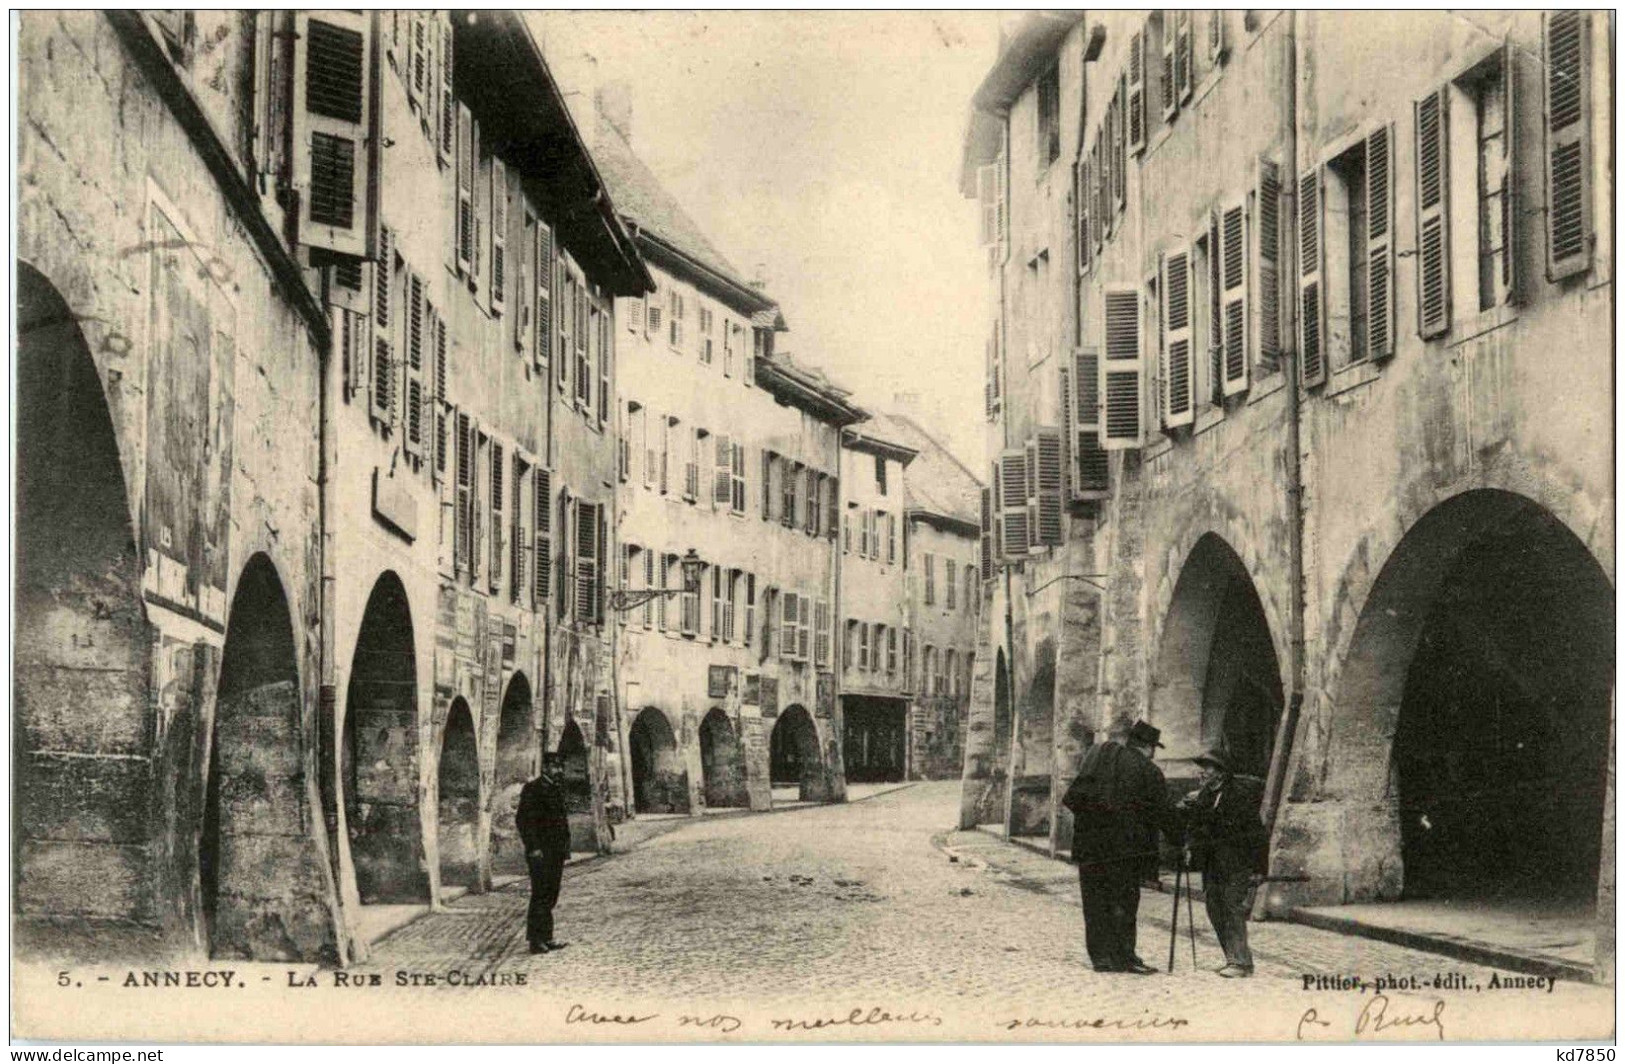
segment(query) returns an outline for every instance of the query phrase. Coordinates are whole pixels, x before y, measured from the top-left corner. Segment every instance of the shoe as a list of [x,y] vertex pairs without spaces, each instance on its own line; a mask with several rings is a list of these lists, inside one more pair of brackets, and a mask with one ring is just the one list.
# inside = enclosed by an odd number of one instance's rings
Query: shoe
[[1092,970],[1102,973],[1120,973],[1125,970],[1120,967],[1110,965],[1094,964]]
[[1221,977],[1228,978],[1245,978],[1253,976],[1253,970],[1233,965],[1226,965],[1224,968],[1220,969],[1218,973]]
[[533,955],[544,954],[550,951],[549,947],[545,944],[531,944],[529,947],[529,953]]
[[1128,963],[1123,970],[1130,973],[1143,975],[1148,974],[1155,974],[1159,969],[1137,960]]
[[550,952],[561,950],[567,947],[569,943],[554,941],[549,941],[543,944],[545,949]]

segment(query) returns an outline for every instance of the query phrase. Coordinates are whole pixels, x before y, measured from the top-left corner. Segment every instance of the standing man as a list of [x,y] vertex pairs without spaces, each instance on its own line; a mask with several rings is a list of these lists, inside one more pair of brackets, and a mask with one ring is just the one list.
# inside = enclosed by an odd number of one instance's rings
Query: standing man
[[1201,772],[1201,786],[1179,802],[1179,811],[1185,819],[1193,868],[1202,872],[1206,909],[1227,961],[1217,972],[1228,979],[1252,976],[1254,966],[1248,943],[1246,922],[1260,881],[1267,870],[1268,838],[1260,816],[1263,781],[1257,777],[1232,773],[1228,757],[1221,749],[1210,749],[1194,760]]
[[1162,772],[1152,762],[1154,750],[1160,746],[1160,730],[1141,720],[1125,730],[1120,725],[1106,741],[1092,748],[1062,802],[1074,815],[1073,859],[1078,865],[1088,953],[1095,971],[1146,974],[1156,971],[1138,956],[1135,945],[1141,881],[1158,875],[1159,832],[1171,826],[1171,809]]
[[563,867],[570,854],[568,815],[563,789],[554,775],[556,755],[545,754],[542,772],[522,788],[516,814],[516,825],[526,853],[531,885],[531,894],[527,917],[527,932],[530,954],[542,954],[563,948],[568,944],[555,941],[553,935],[553,909],[559,896]]

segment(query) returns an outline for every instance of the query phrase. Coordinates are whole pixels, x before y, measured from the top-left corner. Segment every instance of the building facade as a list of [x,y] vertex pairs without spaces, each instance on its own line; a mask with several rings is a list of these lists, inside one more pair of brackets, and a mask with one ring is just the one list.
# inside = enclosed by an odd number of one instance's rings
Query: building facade
[[[1169,780],[1188,786],[1194,754],[1214,744],[1266,783],[1265,815],[1273,830],[1268,912],[1281,916],[1350,903],[1480,901],[1487,910],[1557,898],[1597,946],[1587,957],[1612,978],[1613,857],[1603,813],[1612,803],[1613,464],[1592,433],[1609,422],[1611,279],[1611,23],[1596,14],[1401,15],[1374,23],[1348,14],[1201,11],[1033,16],[1014,29],[974,100],[961,187],[982,199],[990,297],[987,397],[992,484],[983,516],[987,658],[978,655],[966,756],[963,823],[994,822],[1063,850],[1071,825],[1058,800],[1089,744],[1142,716],[1162,729]],[[1566,352],[1559,378],[1546,369],[1556,350]]]

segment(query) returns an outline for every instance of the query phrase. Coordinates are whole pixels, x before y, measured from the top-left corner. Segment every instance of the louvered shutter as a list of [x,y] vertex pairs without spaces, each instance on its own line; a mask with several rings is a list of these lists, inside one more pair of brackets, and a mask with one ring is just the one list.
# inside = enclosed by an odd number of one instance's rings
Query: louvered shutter
[[795,593],[785,592],[780,595],[781,611],[779,657],[787,659],[794,657],[796,643],[795,634],[796,620],[799,615]]
[[724,434],[718,434],[715,438],[715,452],[713,471],[713,504],[717,507],[730,506],[732,501],[733,451],[730,437]]
[[[1002,478],[1000,473],[1001,461],[998,457],[990,462],[990,481],[991,487],[990,500],[992,515],[992,549],[998,561],[1003,561],[1005,557],[1003,546],[1003,522],[1002,518],[1003,506]],[[848,540],[850,540],[850,524],[848,524]]]
[[1101,385],[1098,393],[1104,400],[1104,433],[1101,445],[1107,449],[1138,448],[1142,441],[1142,372],[1140,342],[1140,313],[1138,292],[1133,286],[1108,286],[1103,293],[1105,356],[1101,361]]
[[1239,200],[1221,209],[1219,220],[1220,307],[1223,351],[1223,395],[1232,396],[1248,389],[1251,353],[1248,349],[1249,324],[1247,320],[1249,301],[1247,269],[1248,247],[1245,204]]
[[982,488],[980,492],[981,512],[979,545],[980,551],[980,567],[981,579],[987,580],[992,578],[994,565],[994,548],[992,534],[992,503],[990,488]]
[[1127,146],[1130,154],[1138,154],[1144,150],[1146,138],[1145,117],[1145,33],[1142,29],[1131,36],[1129,47],[1127,78]]
[[1162,320],[1164,324],[1162,346],[1164,425],[1169,428],[1191,424],[1194,416],[1194,367],[1192,355],[1191,284],[1190,254],[1187,248],[1163,257],[1161,281],[1159,285],[1163,303]]
[[1385,125],[1367,137],[1366,146],[1367,270],[1366,353],[1372,359],[1386,358],[1394,353],[1394,307],[1393,288],[1394,266],[1392,162],[1393,132],[1391,126]]
[[1299,179],[1299,251],[1300,269],[1299,292],[1299,343],[1303,387],[1322,385],[1327,377],[1326,353],[1324,347],[1325,311],[1322,194],[1323,170],[1314,168]]
[[1256,248],[1252,290],[1253,303],[1252,324],[1257,333],[1254,348],[1270,368],[1280,356],[1280,306],[1281,190],[1278,166],[1274,162],[1260,157],[1257,162],[1254,239]]
[[1065,400],[1072,411],[1071,439],[1067,443],[1071,447],[1072,497],[1079,500],[1101,499],[1107,490],[1108,459],[1101,440],[1099,402],[1100,374],[1100,353],[1098,347],[1084,346],[1075,353],[1070,395]]
[[[1076,176],[1075,199],[1077,254],[1077,267],[1080,275],[1088,271],[1092,263],[1092,241],[1090,224],[1091,166],[1090,158],[1084,157],[1078,162],[1075,172]],[[990,415],[992,404],[990,398]]]
[[457,205],[456,234],[456,260],[459,270],[465,275],[471,274],[474,253],[473,162],[474,147],[472,114],[466,104],[458,102],[456,106],[457,137],[456,154],[456,183]]
[[553,272],[554,250],[552,229],[545,223],[538,220],[536,231],[535,272],[536,286],[535,297],[535,367],[544,374],[544,382],[553,348]]
[[[1062,515],[1063,509],[1064,475],[1063,441],[1061,430],[1051,427],[1035,428],[1034,447],[1037,461],[1036,472],[1037,502],[1037,542],[1044,545],[1060,545],[1063,541]],[[952,595],[952,570],[950,562],[949,594]]]
[[1208,215],[1206,241],[1208,269],[1207,307],[1195,309],[1207,312],[1208,364],[1208,402],[1217,405],[1222,404],[1224,397],[1224,339],[1222,307],[1223,286],[1220,225],[1222,211],[1214,210]]
[[[454,28],[448,23],[441,20],[441,43],[439,51],[439,126],[436,139],[439,156],[442,162],[450,159],[455,152],[457,109],[453,92],[453,72]],[[437,21],[442,18],[437,14]]]
[[1160,17],[1161,63],[1160,87],[1163,119],[1171,122],[1178,108],[1177,69],[1177,13],[1171,10],[1162,12]]
[[1449,91],[1448,86],[1432,93],[1415,103],[1417,232],[1418,236],[1418,332],[1424,339],[1439,336],[1449,329],[1451,316],[1449,207],[1448,114]]
[[505,307],[507,287],[508,190],[505,165],[500,158],[493,157],[491,172],[490,201],[491,251],[490,302],[494,313],[501,314]]
[[503,540],[504,532],[505,473],[504,450],[502,444],[493,441],[490,446],[490,486],[488,499],[490,547],[488,571],[489,588],[493,593],[500,589],[503,560],[505,556]]
[[527,360],[531,357],[528,350],[533,333],[532,314],[535,287],[531,279],[533,275],[532,259],[537,245],[534,237],[537,220],[520,191],[520,201],[523,207],[516,251],[512,303],[513,337],[515,349],[520,352],[520,357]]
[[1122,212],[1126,205],[1127,145],[1127,117],[1126,113],[1127,87],[1126,74],[1119,78],[1118,91],[1113,101],[1111,126],[1113,133],[1110,148],[1113,160],[1113,175],[1114,217]]
[[460,574],[468,571],[472,532],[470,527],[472,514],[471,502],[473,457],[471,452],[472,434],[468,415],[459,412],[455,420],[456,428],[455,435],[456,457],[454,533],[454,570]]
[[812,622],[812,600],[807,596],[799,596],[799,624],[797,653],[801,659],[806,660],[810,654],[810,634]]
[[[1509,41],[1502,46],[1500,73],[1502,88],[1501,172],[1502,180],[1500,245],[1501,249],[1502,284],[1501,299],[1508,304],[1519,302],[1517,259],[1523,223],[1520,219],[1520,186],[1517,174],[1518,140],[1516,133],[1519,98],[1517,88],[1516,52]],[[1582,196],[1583,202],[1589,202],[1589,198]]]
[[372,171],[371,14],[339,11],[309,12],[295,12],[293,182],[298,201],[300,243],[360,257],[367,255],[368,183]]
[[994,198],[995,188],[994,165],[981,165],[977,171],[977,181],[978,199],[981,211],[980,241],[983,246],[991,247],[996,243],[997,229],[996,207]]
[[1207,54],[1208,60],[1215,65],[1223,62],[1227,55],[1228,47],[1224,19],[1226,11],[1220,10],[1208,10]]
[[526,508],[524,504],[525,464],[517,453],[514,458],[513,495],[511,509],[512,516],[509,585],[511,601],[517,603],[530,593],[530,585],[527,560],[533,548],[525,524]]
[[1176,19],[1178,32],[1177,37],[1177,68],[1178,98],[1181,103],[1190,102],[1194,87],[1194,49],[1192,19],[1194,14],[1188,9],[1182,9],[1177,12]]
[[599,535],[598,506],[577,500],[574,520],[576,549],[575,568],[575,617],[578,623],[594,623],[598,620],[596,609],[600,559],[599,554]]
[[405,425],[404,444],[407,454],[421,456],[426,431],[423,368],[426,311],[422,279],[413,272],[407,279],[408,293],[405,374],[405,389],[403,418]]
[[1092,249],[1092,258],[1098,260],[1104,245],[1107,225],[1106,194],[1106,161],[1102,139],[1098,134],[1091,152],[1090,166],[1091,186],[1090,217]]
[[1002,527],[1001,549],[1004,557],[1022,557],[1028,552],[1030,527],[1026,505],[1027,485],[1026,456],[1023,450],[1007,450],[1000,455],[1000,481],[1002,493],[1000,512]]
[[1027,475],[1026,494],[1026,510],[1028,541],[1029,548],[1039,546],[1038,498],[1036,445],[1034,438],[1029,437],[1024,446],[1024,462]]
[[420,415],[424,437],[422,448],[429,460],[432,481],[437,479],[439,454],[435,433],[438,410],[438,394],[437,389],[439,378],[438,337],[443,333],[444,325],[440,318],[438,309],[425,298],[425,345],[432,364],[427,373],[420,370],[419,377],[421,384],[421,411]]
[[[1589,128],[1591,105],[1591,15],[1586,11],[1564,11],[1543,13],[1545,159],[1547,264],[1548,280],[1555,281],[1589,270],[1593,251],[1592,191],[1592,148]],[[1508,126],[1512,116],[1510,96],[1507,102]]]
[[372,415],[387,426],[391,423],[394,404],[392,389],[394,377],[392,300],[393,296],[394,232],[387,226],[380,229],[378,260],[374,265],[372,319],[374,323],[372,361]]

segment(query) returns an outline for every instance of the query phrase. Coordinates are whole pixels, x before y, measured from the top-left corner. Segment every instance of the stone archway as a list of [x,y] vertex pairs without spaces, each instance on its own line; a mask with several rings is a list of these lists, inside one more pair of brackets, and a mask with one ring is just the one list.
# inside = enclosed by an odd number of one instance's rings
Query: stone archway
[[1047,836],[1050,831],[1053,756],[1055,740],[1054,701],[1056,666],[1056,648],[1053,638],[1045,638],[1038,644],[1032,659],[1032,674],[1015,716],[1009,769],[1011,776],[1008,829],[1011,836]]
[[534,726],[532,689],[526,675],[517,671],[510,679],[501,705],[496,742],[493,812],[491,834],[491,864],[494,875],[525,875],[528,870],[523,845],[518,837],[515,819],[519,794],[525,784],[535,776],[537,746]]
[[630,733],[635,811],[639,813],[687,813],[691,812],[688,788],[688,775],[671,724],[662,711],[652,706],[642,710],[634,721]]
[[[406,591],[397,574],[387,571],[378,578],[369,597],[356,642],[339,735],[325,732],[323,746],[324,801],[335,809],[341,799],[359,898],[363,904],[430,901],[430,886],[424,859],[419,807],[417,684],[414,629]],[[338,773],[331,782],[324,778],[329,767]]]
[[1241,558],[1222,537],[1210,532],[1199,538],[1181,567],[1161,630],[1152,685],[1150,721],[1161,729],[1170,778],[1195,777],[1196,770],[1189,760],[1213,745],[1226,748],[1237,771],[1261,777],[1267,774],[1276,730],[1284,700],[1280,669],[1265,613],[1255,586]]
[[715,707],[707,713],[699,728],[699,736],[705,803],[712,808],[748,807],[743,752],[732,723],[721,707]]
[[567,714],[558,747],[552,762],[565,795],[571,830],[572,851],[589,851],[595,848],[596,833],[593,804],[593,781],[591,771],[591,752],[581,728],[572,716]]
[[480,788],[478,746],[472,714],[467,702],[459,696],[452,703],[447,715],[442,738],[437,775],[438,844],[441,888],[463,887],[479,890],[478,839]]
[[827,801],[829,795],[816,725],[809,713],[801,705],[792,705],[780,713],[770,735],[770,781],[775,788],[796,788],[798,801]]
[[1005,824],[1012,748],[1013,716],[1009,671],[1004,647],[999,647],[995,657],[993,703],[993,735],[990,765],[985,784],[975,805],[975,824]]
[[1306,900],[1331,903],[1398,899],[1472,905],[1481,913],[1509,903],[1520,909],[1572,905],[1582,921],[1596,894],[1610,743],[1614,641],[1613,585],[1580,539],[1548,510],[1522,495],[1487,489],[1461,493],[1437,505],[1414,524],[1388,557],[1362,606],[1328,704],[1301,729],[1303,746],[1277,838],[1278,867],[1309,874]]
[[141,564],[113,419],[96,364],[65,301],[46,279],[25,263],[17,263],[15,598],[12,767],[14,912],[20,917],[110,919],[155,925],[175,899],[154,896],[151,864],[153,824],[151,635],[141,594]]

